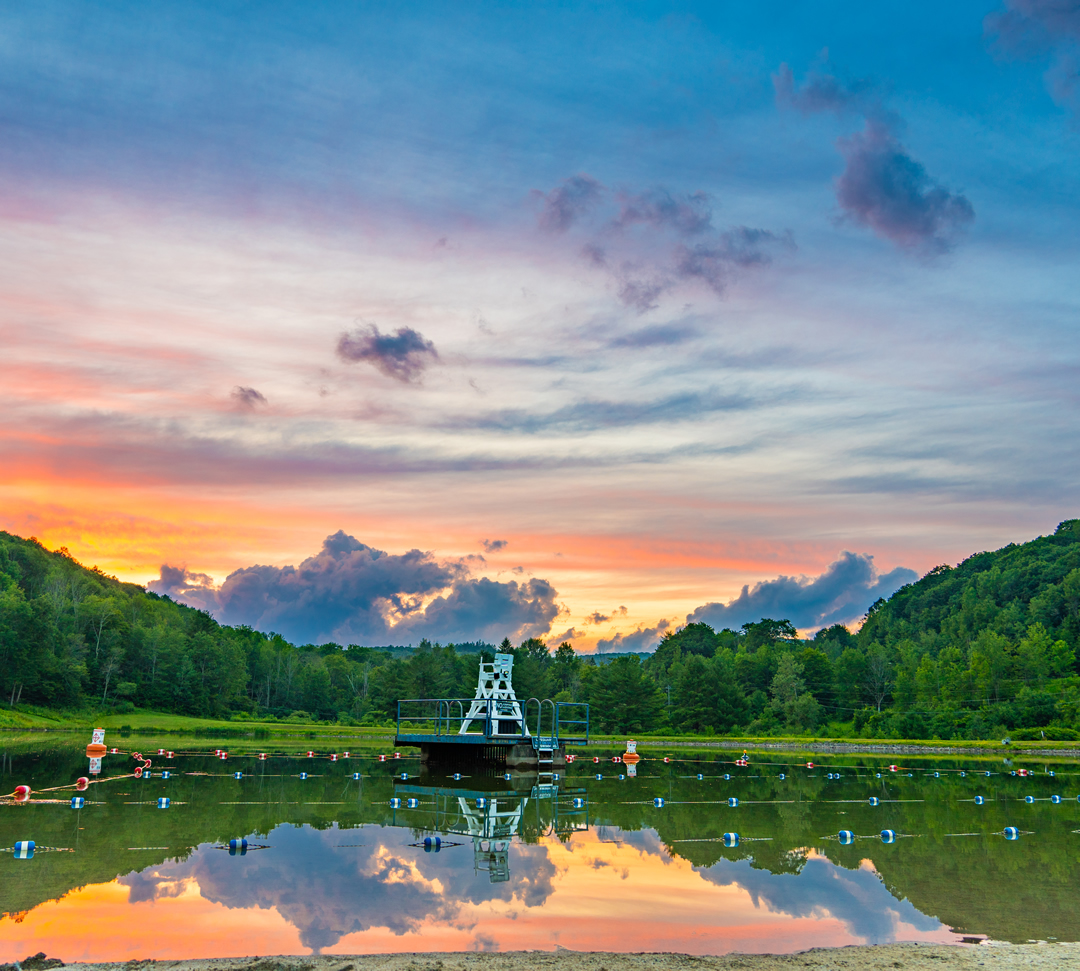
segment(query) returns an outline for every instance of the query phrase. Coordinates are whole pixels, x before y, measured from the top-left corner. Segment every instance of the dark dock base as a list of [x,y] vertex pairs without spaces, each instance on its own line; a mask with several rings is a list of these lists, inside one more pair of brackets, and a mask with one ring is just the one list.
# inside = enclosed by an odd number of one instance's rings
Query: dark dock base
[[[560,745],[551,752],[551,762],[540,762],[538,753],[530,743],[504,744],[490,744],[460,743],[439,741],[412,743],[420,748],[421,762],[428,765],[439,764],[449,765],[476,764],[503,765],[510,769],[526,769],[534,771],[560,770],[566,767],[565,745]],[[406,745],[411,744],[399,738],[397,744]]]

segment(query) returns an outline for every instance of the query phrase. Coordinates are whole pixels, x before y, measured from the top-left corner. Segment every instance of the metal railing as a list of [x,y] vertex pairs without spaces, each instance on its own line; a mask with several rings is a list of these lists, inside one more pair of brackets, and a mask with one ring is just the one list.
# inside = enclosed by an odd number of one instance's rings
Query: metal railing
[[[445,737],[458,736],[475,699],[402,699],[397,702],[397,734]],[[555,747],[566,737],[579,738],[583,727],[586,743],[589,736],[589,707],[588,703],[556,702],[551,699],[530,699],[520,702],[525,731],[521,736],[552,743]],[[506,721],[507,712],[498,710],[500,706],[508,703],[498,699],[490,699],[485,703],[483,715],[474,716],[467,735],[474,737],[498,737],[496,722]]]

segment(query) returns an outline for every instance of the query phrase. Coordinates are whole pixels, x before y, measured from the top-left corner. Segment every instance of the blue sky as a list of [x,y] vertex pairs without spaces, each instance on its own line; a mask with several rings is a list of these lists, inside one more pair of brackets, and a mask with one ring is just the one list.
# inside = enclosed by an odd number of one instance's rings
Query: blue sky
[[[844,552],[875,559],[859,591],[901,567],[916,571],[1047,530],[1076,513],[1078,155],[1080,8],[1069,0],[985,3],[535,4],[0,4],[0,244],[9,279],[0,289],[0,321],[11,365],[2,386],[2,527],[40,537],[130,579],[162,581],[161,565],[193,574],[192,597],[216,605],[225,577],[258,564],[279,570],[312,557],[338,531],[395,556],[416,548],[442,564],[448,586],[361,591],[349,637],[440,634],[427,612],[490,580],[509,617],[543,617],[511,632],[566,636],[580,646],[650,640],[703,606],[735,603],[744,585],[790,590],[836,574]],[[552,593],[522,610],[521,591],[534,579]],[[854,603],[850,590],[819,616]],[[494,555],[479,541],[506,539]],[[269,600],[254,615],[281,613]]]

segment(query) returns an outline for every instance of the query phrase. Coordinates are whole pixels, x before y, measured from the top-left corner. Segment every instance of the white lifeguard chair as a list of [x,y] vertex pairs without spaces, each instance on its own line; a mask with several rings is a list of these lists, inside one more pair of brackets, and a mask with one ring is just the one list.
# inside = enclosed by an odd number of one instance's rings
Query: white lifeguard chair
[[473,723],[479,721],[482,733],[487,734],[489,714],[491,736],[530,738],[530,734],[523,714],[521,704],[516,698],[512,685],[513,655],[497,653],[493,664],[481,663],[475,697],[459,729],[459,735],[473,734],[470,730]]

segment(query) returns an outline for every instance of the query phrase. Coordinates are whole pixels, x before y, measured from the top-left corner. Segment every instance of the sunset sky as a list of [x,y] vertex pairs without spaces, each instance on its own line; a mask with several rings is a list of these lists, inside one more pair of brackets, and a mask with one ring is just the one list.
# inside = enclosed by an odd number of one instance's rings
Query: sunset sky
[[838,3],[178,3],[40,1],[0,4],[0,528],[69,549],[82,562],[293,639],[378,644],[541,635],[586,649],[641,649],[690,617],[719,627],[784,615],[804,630],[861,617],[870,602],[937,564],[1044,533],[1079,513],[1080,6],[1072,0]]

